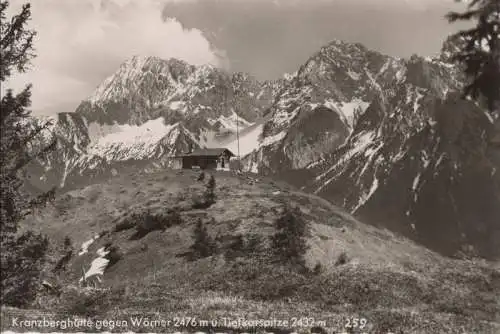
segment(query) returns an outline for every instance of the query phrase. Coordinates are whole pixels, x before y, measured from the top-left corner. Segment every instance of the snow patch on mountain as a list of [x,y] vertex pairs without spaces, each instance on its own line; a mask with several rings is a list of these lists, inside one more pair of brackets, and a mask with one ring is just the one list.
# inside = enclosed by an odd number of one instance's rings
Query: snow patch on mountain
[[376,135],[373,131],[369,131],[361,133],[358,137],[357,137],[355,142],[352,146],[352,149],[346,153],[347,158],[351,158],[358,154],[362,152],[366,149],[372,144],[374,139]]
[[360,80],[361,76],[362,75],[358,73],[353,71],[354,70],[350,69],[347,72],[347,73],[351,79],[355,80],[356,81]]
[[221,115],[217,119],[213,120],[213,119],[207,121],[212,125],[219,123],[223,128],[232,132],[240,131],[245,128],[251,126],[252,124],[240,116],[233,110],[232,109],[232,113],[228,116]]
[[370,187],[369,191],[361,196],[357,205],[353,208],[352,213],[354,213],[362,206],[368,201],[378,188],[379,184],[377,177],[374,177],[372,184]]
[[339,114],[345,123],[352,129],[354,126],[355,119],[357,114],[363,114],[371,103],[358,99],[354,99],[349,102],[337,102],[331,99],[325,100],[324,106],[333,110],[338,110]]
[[117,145],[136,145],[139,143],[154,145],[173,129],[178,124],[166,124],[164,118],[162,117],[156,119],[148,121],[140,125],[130,125],[126,124],[122,125],[117,125],[112,129],[115,131],[109,132],[105,135],[98,138],[96,142],[92,143],[89,153],[99,154],[99,148]]
[[82,255],[87,253],[90,246],[95,241],[99,238],[99,235],[96,235],[90,239],[86,241],[82,244],[80,252],[79,251],[78,255]]
[[169,103],[169,108],[172,110],[177,111],[181,109],[184,111],[186,110],[186,103],[183,101],[173,101]]
[[[239,139],[239,152],[242,157],[247,155],[251,153],[251,152],[259,147],[260,139],[262,134],[263,126],[262,124],[258,124],[249,131],[243,135]],[[238,140],[234,140],[223,147],[228,149],[234,153],[234,154],[238,154]]]
[[96,252],[99,257],[98,257],[92,261],[91,266],[86,272],[85,272],[83,277],[81,277],[79,281],[81,282],[93,276],[100,276],[104,274],[104,270],[105,270],[109,262],[110,261],[104,257],[109,254],[109,251],[106,251],[104,247],[102,247]]
[[280,141],[286,136],[287,132],[286,131],[282,131],[272,136],[265,137],[259,145],[259,147],[269,146],[275,143]]

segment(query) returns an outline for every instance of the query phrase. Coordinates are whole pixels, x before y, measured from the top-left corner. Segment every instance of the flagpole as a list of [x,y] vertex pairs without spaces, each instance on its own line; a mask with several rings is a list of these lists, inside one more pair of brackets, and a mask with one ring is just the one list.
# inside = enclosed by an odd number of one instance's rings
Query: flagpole
[[241,170],[240,151],[239,140],[239,117],[238,113],[236,113],[237,119],[237,146],[238,164],[238,170]]

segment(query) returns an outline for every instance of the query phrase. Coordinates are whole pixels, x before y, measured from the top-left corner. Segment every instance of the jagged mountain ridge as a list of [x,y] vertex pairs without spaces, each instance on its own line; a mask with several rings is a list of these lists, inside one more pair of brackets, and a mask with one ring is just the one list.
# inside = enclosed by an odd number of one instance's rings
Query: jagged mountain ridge
[[[230,130],[235,110],[247,123],[241,124],[240,148],[246,170],[279,176],[318,194],[364,217],[365,221],[391,228],[447,253],[453,253],[464,245],[471,245],[484,256],[491,255],[497,250],[499,212],[498,183],[495,177],[500,155],[483,143],[480,134],[463,134],[471,129],[462,125],[490,122],[483,112],[469,102],[460,100],[456,95],[463,83],[459,69],[448,60],[455,43],[446,41],[442,53],[432,58],[413,56],[410,60],[386,56],[357,44],[334,41],[314,55],[295,73],[280,81],[260,83],[243,74],[228,75],[219,70],[208,67],[197,68],[177,61],[144,62],[134,58],[103,83],[93,96],[79,107],[76,113],[60,114],[56,133],[62,133],[64,149],[58,151],[59,157],[40,163],[34,174],[75,185],[88,182],[89,177],[108,177],[126,163],[147,169],[150,162],[159,162],[162,156],[173,154],[191,145],[204,146],[214,144],[205,138],[224,127]],[[475,146],[467,152],[483,152],[479,160],[470,162],[461,146],[472,140]],[[451,178],[464,180],[477,191],[471,193],[466,186],[455,186],[452,197],[448,195]],[[490,194],[488,203],[484,205],[468,198],[484,190]],[[219,142],[237,152],[229,130],[228,140]],[[144,134],[126,140],[118,134],[129,133],[136,135],[139,130]],[[69,123],[81,125],[81,130],[71,132]],[[142,64],[139,70],[129,70],[130,64]],[[458,197],[464,210],[456,210]],[[134,80],[122,80],[125,72]],[[479,225],[475,220],[476,215],[481,218]],[[428,204],[424,198],[432,198]]]
[[[245,164],[249,170],[275,175],[324,197],[362,217],[365,221],[395,230],[447,254],[466,253],[492,257],[500,256],[500,183],[497,171],[500,167],[499,150],[488,143],[484,134],[476,129],[494,129],[494,120],[474,103],[460,99],[459,93],[464,82],[462,71],[449,60],[459,41],[446,40],[439,55],[425,58],[414,55],[409,59],[399,59],[381,55],[358,45],[335,41],[321,50],[299,69],[292,82],[291,88],[278,96],[269,120],[263,127],[263,138],[273,144],[259,148],[246,157]],[[484,199],[478,194],[488,194]]]
[[326,159],[313,166],[316,177],[306,188],[341,205],[371,223],[391,228],[442,252],[452,255],[461,250],[487,257],[499,256],[500,244],[500,180],[496,171],[500,167],[497,150],[489,145],[483,133],[479,129],[492,128],[491,120],[483,110],[475,104],[460,98],[461,77],[458,68],[444,61],[441,55],[433,59],[425,59],[414,57],[406,62],[406,80],[402,83],[395,82],[381,93],[359,119],[354,130],[344,145]]
[[[273,115],[265,127],[263,137],[277,138],[273,147],[265,147],[247,159],[248,168],[271,172],[284,171],[303,168],[312,163],[320,161],[324,156],[334,152],[347,138],[352,131],[356,121],[374,100],[387,91],[395,90],[399,85],[410,84],[416,86],[413,99],[420,99],[418,90],[431,88],[436,97],[443,98],[448,91],[455,90],[460,84],[456,68],[443,60],[445,52],[434,59],[414,56],[413,59],[440,64],[433,75],[437,75],[442,79],[426,83],[429,68],[415,66],[410,60],[390,57],[368,49],[359,44],[352,44],[340,41],[335,41],[324,47],[301,67],[293,79],[289,89],[281,93],[271,108]],[[290,128],[295,128],[294,134],[285,138],[285,133]],[[305,127],[301,130],[301,125],[315,123],[314,127]],[[265,158],[273,156],[270,161]],[[332,133],[331,128],[337,129]]]
[[150,162],[166,161],[162,158],[184,152],[190,147],[214,146],[232,136],[238,127],[243,130],[260,118],[273,99],[284,80],[261,82],[244,73],[230,74],[212,66],[194,66],[175,59],[164,60],[156,57],[141,57],[135,56],[120,66],[118,71],[106,79],[87,100],[83,101],[74,113],[58,113],[55,117],[34,118],[35,123],[50,120],[53,124],[43,138],[46,143],[56,136],[59,148],[46,159],[37,161],[30,166],[31,181],[37,188],[47,184],[57,184],[62,187],[71,188],[90,178],[111,176],[121,164],[134,164],[146,165]]
[[400,81],[404,76],[405,67],[399,60],[367,49],[362,44],[352,44],[340,41],[334,41],[314,55],[300,68],[292,79],[291,88],[281,93],[271,108],[272,118],[264,125],[263,138],[269,138],[273,145],[262,147],[247,158],[246,165],[250,169],[273,173],[302,168],[335,151],[347,138],[352,131],[357,118],[364,112],[378,92],[394,78]]

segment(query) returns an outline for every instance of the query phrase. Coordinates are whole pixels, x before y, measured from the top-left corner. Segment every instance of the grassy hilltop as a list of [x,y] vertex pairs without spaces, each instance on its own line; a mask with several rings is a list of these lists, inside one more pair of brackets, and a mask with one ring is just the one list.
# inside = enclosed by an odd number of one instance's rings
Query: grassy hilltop
[[[340,331],[351,319],[364,318],[367,322],[364,329],[350,332],[458,333],[460,329],[470,333],[500,333],[500,270],[484,262],[447,259],[388,231],[365,225],[321,198],[300,192],[287,185],[254,176],[215,172],[215,204],[204,205],[204,194],[210,174],[198,181],[199,171],[162,171],[162,172],[120,175],[102,184],[93,185],[58,196],[53,204],[25,221],[23,227],[42,231],[53,240],[50,265],[45,272],[46,281],[58,288],[59,296],[48,292],[40,296],[37,310],[2,309],[2,330],[12,329],[10,320],[17,316],[31,317],[60,314],[115,319],[138,315],[164,318],[189,317],[203,320],[244,318],[248,320],[269,319],[314,318],[314,321],[295,323],[295,330],[304,331],[311,327],[321,327],[329,331]],[[277,233],[275,221],[291,210],[296,219],[306,222],[307,251],[303,258],[306,268],[278,260],[272,250],[271,236]],[[78,282],[84,273],[105,247],[108,263],[101,280],[89,276],[86,289]],[[201,240],[210,240],[207,255],[193,254],[194,232],[200,222],[207,233]],[[78,254],[82,244],[99,235],[83,254]],[[70,239],[74,252],[61,262],[69,247],[61,246]]]

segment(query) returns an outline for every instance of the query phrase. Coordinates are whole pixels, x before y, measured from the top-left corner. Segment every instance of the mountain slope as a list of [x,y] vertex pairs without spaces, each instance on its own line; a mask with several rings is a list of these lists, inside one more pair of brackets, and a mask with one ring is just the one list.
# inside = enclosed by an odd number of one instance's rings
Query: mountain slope
[[[53,183],[69,190],[88,179],[105,178],[120,170],[120,166],[134,164],[144,165],[150,162],[166,162],[164,158],[187,151],[189,147],[219,146],[219,142],[227,141],[238,129],[245,129],[260,119],[281,85],[281,81],[260,83],[250,76],[242,73],[229,74],[211,66],[196,67],[175,59],[164,60],[154,57],[134,57],[120,66],[117,72],[105,80],[87,100],[83,101],[74,113],[60,113],[51,118],[53,125],[43,140],[47,141],[55,137],[58,142],[58,149],[46,159],[37,161],[30,166],[31,181],[34,187],[43,188]],[[34,119],[36,123],[46,119]]]
[[262,137],[269,145],[257,149],[252,156],[247,157],[246,165],[251,169],[272,173],[285,172],[291,169],[301,169],[335,151],[346,139],[352,130],[357,119],[366,109],[377,94],[395,78],[400,81],[404,76],[405,68],[400,60],[372,51],[359,44],[352,44],[340,41],[333,41],[310,58],[298,71],[291,80],[290,87],[279,94],[270,109],[270,120],[264,125]]
[[[293,74],[277,81],[260,83],[246,74],[228,74],[211,67],[194,67],[180,61],[135,57],[121,66],[115,74],[103,82],[90,99],[83,102],[75,113],[58,114],[53,133],[59,140],[59,148],[49,159],[30,165],[31,183],[37,188],[56,183],[69,189],[107,178],[127,168],[151,169],[168,167],[167,157],[184,151],[191,147],[224,146],[241,155],[245,170],[280,178],[324,197],[377,225],[385,226],[448,254],[459,252],[489,256],[499,256],[500,209],[498,174],[500,155],[498,149],[487,143],[482,132],[474,132],[477,127],[494,128],[485,113],[470,102],[460,100],[457,95],[464,83],[460,70],[448,61],[450,53],[456,46],[455,41],[447,40],[440,55],[432,58],[413,57],[404,59],[389,57],[356,44],[334,41],[320,50]],[[235,133],[238,128],[240,133],[238,142]],[[487,195],[479,201],[478,193]]]
[[491,120],[482,109],[468,101],[461,100],[458,92],[460,85],[456,69],[438,59],[426,59],[413,58],[407,62],[407,77],[404,85],[397,85],[383,92],[359,119],[354,131],[343,146],[328,158],[313,167],[317,176],[308,189],[343,206],[374,224],[389,227],[444,253],[451,255],[463,250],[470,255],[496,257],[500,255],[500,184],[497,170],[500,166],[494,149],[489,145],[482,129],[492,128]]
[[[191,171],[165,171],[151,174],[135,172],[119,175],[103,183],[72,191],[60,196],[45,210],[27,218],[22,227],[40,229],[54,240],[50,265],[47,269],[45,279],[62,290],[60,298],[47,295],[40,299],[40,308],[54,317],[62,314],[121,320],[136,315],[158,319],[193,317],[197,320],[246,319],[271,319],[313,318],[314,322],[284,325],[286,332],[320,326],[329,332],[346,330],[346,319],[354,317],[366,319],[363,331],[373,332],[436,333],[456,333],[460,328],[467,332],[494,333],[499,327],[497,296],[500,288],[500,273],[481,262],[450,260],[393,233],[361,223],[339,208],[320,198],[274,182],[269,179],[246,175],[236,177],[224,172],[215,172],[217,201],[213,206],[201,209],[195,207],[196,198],[203,192],[205,185],[197,179],[198,173]],[[299,208],[297,215],[307,222],[307,243],[309,247],[305,257],[307,268],[312,269],[319,263],[319,269],[314,272],[305,271],[274,261],[271,256],[269,238],[275,231],[274,221],[282,215],[287,205]],[[203,221],[209,234],[216,242],[216,252],[210,256],[194,260],[189,258],[195,227],[199,218]],[[59,247],[67,236],[73,241],[74,252],[65,270],[55,271],[54,267],[65,253]],[[7,319],[17,316],[21,319],[30,311],[5,310],[3,316]],[[103,290],[78,287],[84,270],[87,280]],[[162,228],[154,227],[151,218],[168,223]],[[251,247],[252,251],[241,251],[238,240],[243,240],[243,247]],[[227,332],[221,324],[215,332]],[[179,212],[179,218],[172,219],[172,212]],[[1,326],[9,326],[10,321],[3,321]],[[127,330],[139,331],[131,326]]]
[[251,154],[245,157],[244,164],[248,170],[278,177],[324,197],[362,217],[368,222],[393,229],[449,255],[461,253],[491,257],[500,256],[500,189],[497,171],[500,167],[499,150],[487,142],[481,129],[490,132],[489,137],[495,137],[494,121],[480,108],[458,96],[464,81],[459,68],[448,61],[457,41],[447,39],[440,54],[432,58],[414,56],[409,59],[396,59],[368,50],[361,45],[335,41],[324,47],[306,62],[293,77],[288,87],[279,94],[270,109],[267,122],[263,124],[259,143]]

